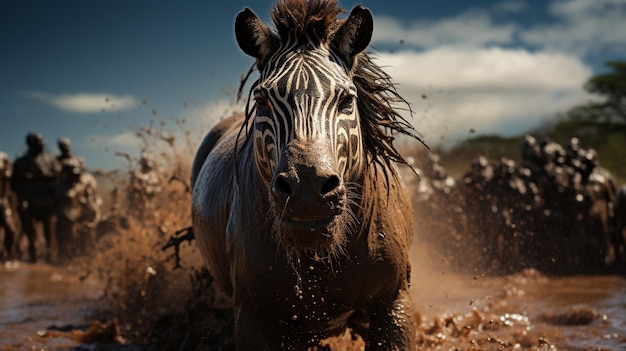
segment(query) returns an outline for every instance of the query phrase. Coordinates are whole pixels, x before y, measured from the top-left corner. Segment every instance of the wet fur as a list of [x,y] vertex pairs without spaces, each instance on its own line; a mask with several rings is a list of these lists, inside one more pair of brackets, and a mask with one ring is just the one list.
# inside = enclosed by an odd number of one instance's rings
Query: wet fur
[[[251,320],[240,320],[236,328],[240,344],[247,345],[252,342],[261,349],[275,350],[281,348],[271,341],[263,342],[272,329],[279,330],[281,334],[274,337],[280,341],[285,335],[294,341],[292,349],[301,349],[303,340],[310,340],[314,335],[320,338],[341,334],[347,326],[356,329],[367,340],[372,340],[371,324],[382,323],[387,329],[380,338],[408,345],[414,342],[415,321],[408,291],[410,269],[408,253],[413,234],[412,212],[410,202],[398,178],[391,176],[387,182],[378,176],[385,172],[396,172],[392,169],[383,170],[381,165],[370,163],[362,183],[361,198],[356,197],[355,231],[345,231],[336,249],[299,251],[276,244],[271,222],[268,218],[269,203],[264,193],[258,193],[259,185],[252,162],[242,162],[235,164],[232,149],[237,132],[235,127],[222,136],[209,153],[194,185],[192,210],[194,230],[200,250],[211,273],[221,287],[232,296],[236,316],[256,316]],[[323,298],[327,305],[319,308],[319,314],[326,314],[329,320],[324,323],[308,322],[291,326],[292,316],[303,316],[314,310],[307,298],[314,295]],[[392,313],[387,307],[398,310],[406,324],[396,325],[372,318],[372,314],[385,315]],[[247,154],[253,150],[241,141],[242,160],[253,161]],[[295,290],[304,291],[314,291],[300,300]],[[382,348],[372,347],[366,350],[394,350],[388,345]],[[241,177],[235,181],[232,176],[236,166]],[[232,118],[240,121],[244,118],[240,115]],[[262,336],[253,331],[263,331]]]
[[326,226],[324,235],[318,236],[323,240],[315,240],[315,242],[305,246],[297,241],[291,240],[295,233],[289,232],[284,226],[278,225],[278,221],[272,221],[273,218],[281,218],[283,213],[277,213],[277,207],[270,203],[270,209],[268,212],[268,219],[272,224],[273,239],[278,246],[283,249],[286,258],[296,270],[300,256],[303,252],[307,255],[318,260],[323,260],[331,264],[333,260],[339,260],[343,257],[347,257],[346,249],[346,245],[349,239],[348,233],[356,233],[358,229],[358,220],[356,212],[359,207],[361,195],[357,190],[359,186],[356,184],[351,187],[347,186],[347,201],[342,203],[342,207],[341,215],[337,216],[333,221]]
[[[232,297],[235,315],[235,336],[237,347],[243,350],[304,349],[317,346],[320,339],[341,333],[350,326],[365,338],[368,350],[409,350],[415,347],[416,322],[409,291],[410,268],[408,254],[413,235],[413,222],[411,203],[400,180],[394,163],[406,163],[394,146],[392,133],[399,132],[419,139],[418,135],[393,107],[398,102],[405,102],[397,93],[389,76],[374,64],[366,53],[354,57],[353,73],[359,96],[357,106],[360,112],[366,162],[358,172],[346,178],[347,195],[341,213],[329,227],[323,230],[326,236],[303,250],[277,222],[282,215],[276,206],[272,206],[267,187],[260,181],[255,165],[253,144],[247,133],[255,114],[253,109],[225,120],[209,132],[197,153],[192,172],[192,209],[193,227],[200,251],[209,270],[221,288]],[[312,1],[289,0],[279,1],[271,14],[281,37],[313,31],[321,40],[332,41],[338,26],[337,15],[343,12],[334,1]],[[257,64],[262,65],[263,57],[257,57]]]

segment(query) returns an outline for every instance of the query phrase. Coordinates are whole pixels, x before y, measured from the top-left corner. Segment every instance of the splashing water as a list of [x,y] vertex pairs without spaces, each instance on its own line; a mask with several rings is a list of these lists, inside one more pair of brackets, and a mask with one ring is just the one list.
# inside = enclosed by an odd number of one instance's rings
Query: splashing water
[[[106,324],[114,321],[119,332],[101,350],[132,350],[153,349],[157,344],[159,350],[204,350],[232,348],[232,315],[228,307],[228,300],[212,287],[210,276],[203,270],[200,255],[194,244],[181,244],[179,253],[181,268],[175,270],[172,250],[162,251],[162,247],[174,232],[190,225],[189,172],[193,147],[178,147],[176,140],[150,129],[142,130],[147,141],[169,147],[146,147],[151,150],[162,150],[156,155],[161,191],[137,204],[127,195],[129,174],[134,167],[131,161],[128,172],[114,172],[100,176],[107,217],[99,227],[97,244],[94,250],[62,266],[9,262],[0,267],[0,350],[66,350],[86,342],[68,330],[87,330],[94,320]],[[615,276],[593,276],[547,277],[534,270],[526,270],[512,275],[492,276],[472,270],[469,263],[465,272],[448,266],[449,260],[422,236],[416,236],[412,251],[412,292],[420,322],[418,331],[418,350],[582,350],[589,349],[618,350],[626,348],[626,278]],[[347,334],[323,341],[333,350],[364,350],[363,342]],[[455,261],[471,261],[471,257],[454,257]],[[302,294],[301,288],[295,285],[294,294]]]

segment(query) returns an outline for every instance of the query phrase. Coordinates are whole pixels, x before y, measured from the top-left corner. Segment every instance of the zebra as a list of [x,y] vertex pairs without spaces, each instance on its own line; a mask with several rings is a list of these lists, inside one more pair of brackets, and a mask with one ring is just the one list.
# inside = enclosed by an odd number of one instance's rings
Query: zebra
[[410,292],[410,265],[408,252],[413,236],[413,214],[410,200],[399,176],[396,164],[407,164],[394,145],[394,134],[405,134],[423,143],[420,135],[399,112],[398,103],[408,104],[397,92],[390,76],[375,64],[367,51],[373,31],[373,17],[368,9],[356,5],[347,18],[340,18],[344,11],[335,0],[279,0],[270,12],[277,30],[269,29],[249,7],[238,13],[235,23],[236,40],[243,52],[254,58],[259,77],[251,86],[245,112],[222,120],[206,135],[197,152],[192,167],[192,222],[199,249],[209,271],[217,283],[232,299],[236,349],[295,350],[322,347],[319,340],[342,333],[348,328],[364,338],[367,350],[413,350],[416,344],[417,323]]

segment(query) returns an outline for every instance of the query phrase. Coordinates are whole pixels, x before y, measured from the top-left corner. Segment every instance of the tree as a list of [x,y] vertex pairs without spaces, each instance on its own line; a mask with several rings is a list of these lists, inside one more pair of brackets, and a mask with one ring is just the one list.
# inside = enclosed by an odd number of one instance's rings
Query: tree
[[611,72],[600,74],[590,78],[587,82],[584,87],[590,93],[603,96],[603,100],[596,102],[591,102],[587,104],[573,108],[569,113],[573,118],[580,119],[588,119],[605,122],[620,123],[626,123],[626,61],[609,61],[604,64],[611,68]]

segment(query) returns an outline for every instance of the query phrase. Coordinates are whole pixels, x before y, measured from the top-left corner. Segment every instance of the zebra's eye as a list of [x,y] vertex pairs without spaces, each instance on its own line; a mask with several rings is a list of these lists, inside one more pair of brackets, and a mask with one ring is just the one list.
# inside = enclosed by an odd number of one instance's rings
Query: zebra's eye
[[257,112],[265,113],[269,113],[271,109],[268,101],[265,97],[261,96],[257,96],[254,100],[255,100],[255,104],[257,109]]
[[343,114],[348,115],[352,114],[354,112],[355,98],[353,95],[347,95],[343,97],[339,103],[338,108],[339,113]]

